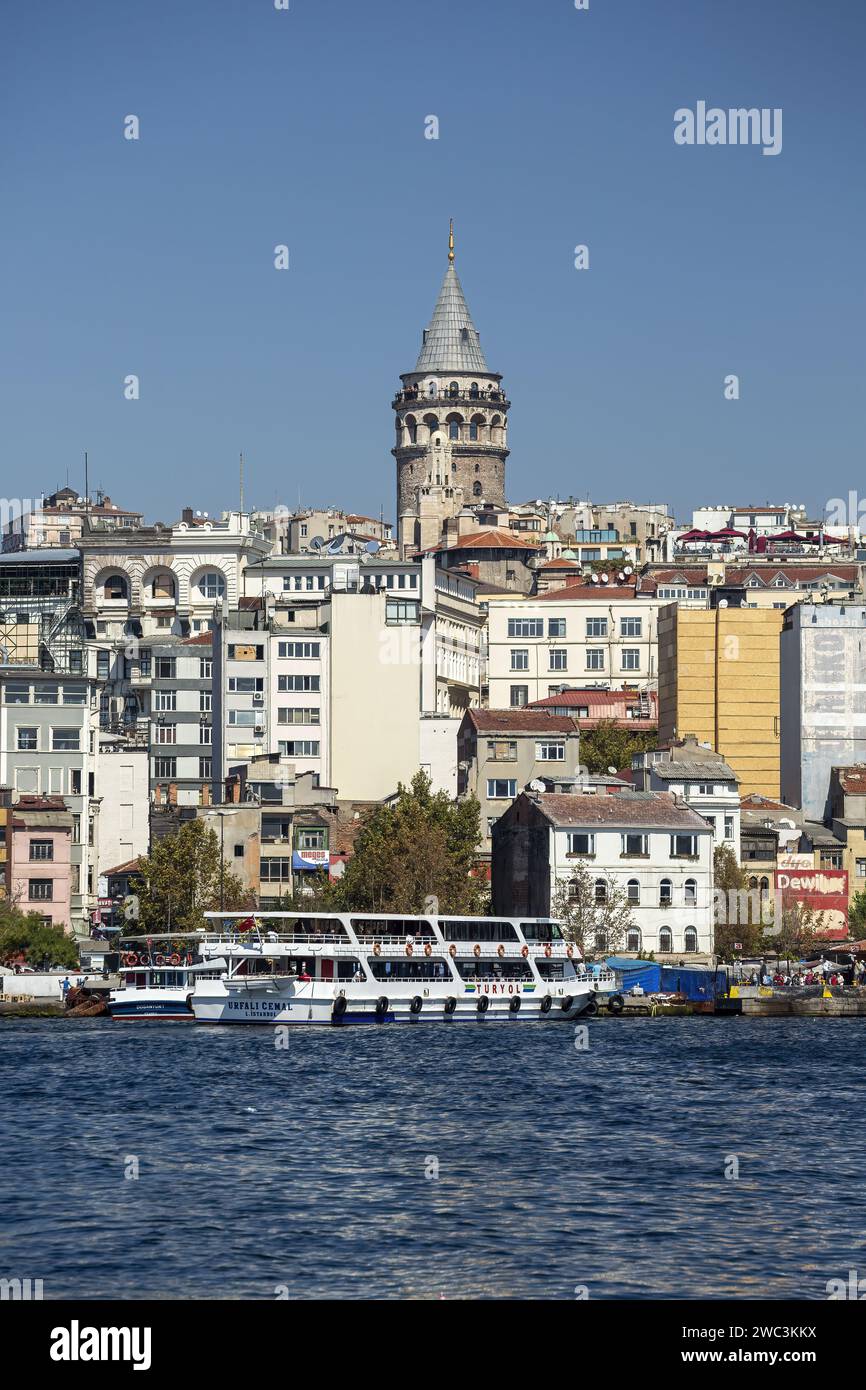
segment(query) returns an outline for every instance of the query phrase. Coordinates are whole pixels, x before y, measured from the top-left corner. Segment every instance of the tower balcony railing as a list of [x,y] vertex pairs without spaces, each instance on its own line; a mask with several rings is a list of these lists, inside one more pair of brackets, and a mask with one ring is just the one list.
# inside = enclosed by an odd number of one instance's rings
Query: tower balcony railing
[[506,409],[510,406],[510,401],[502,390],[484,391],[480,390],[475,394],[465,391],[450,392],[446,390],[431,396],[424,391],[411,389],[396,393],[392,403],[394,407],[405,405],[421,407],[425,405],[455,402],[472,405],[480,405],[493,403]]

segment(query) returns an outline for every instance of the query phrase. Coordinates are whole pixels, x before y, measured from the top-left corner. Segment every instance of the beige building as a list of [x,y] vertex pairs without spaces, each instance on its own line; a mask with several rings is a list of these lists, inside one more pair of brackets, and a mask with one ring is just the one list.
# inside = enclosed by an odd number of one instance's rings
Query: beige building
[[542,711],[495,709],[472,709],[465,714],[458,732],[458,794],[475,796],[481,805],[482,854],[490,855],[492,827],[518,794],[534,780],[545,778],[566,779],[575,777],[579,770],[579,732],[575,719]]
[[720,608],[695,611],[667,603],[659,609],[658,638],[659,744],[669,742],[688,733],[722,755],[739,778],[742,796],[758,793],[778,801],[780,788],[780,639],[783,614],[777,609]]

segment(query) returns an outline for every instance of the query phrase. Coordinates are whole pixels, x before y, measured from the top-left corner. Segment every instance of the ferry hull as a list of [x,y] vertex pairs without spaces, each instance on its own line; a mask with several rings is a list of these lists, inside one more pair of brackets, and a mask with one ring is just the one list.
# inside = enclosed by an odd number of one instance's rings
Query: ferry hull
[[571,989],[557,985],[548,992],[511,990],[499,993],[477,988],[459,995],[449,990],[415,990],[376,996],[348,987],[343,991],[317,990],[315,986],[295,991],[275,992],[245,990],[237,996],[220,985],[206,990],[199,986],[191,1002],[196,1022],[215,1024],[251,1023],[296,1026],[308,1024],[346,1026],[358,1024],[449,1022],[512,1022],[566,1021],[580,1017],[595,996],[593,990],[572,983]]
[[109,1001],[109,1012],[112,1018],[123,1021],[147,1020],[176,1021],[191,1022],[195,1020],[186,994],[175,998],[156,997],[150,999],[141,997],[124,999],[111,997]]

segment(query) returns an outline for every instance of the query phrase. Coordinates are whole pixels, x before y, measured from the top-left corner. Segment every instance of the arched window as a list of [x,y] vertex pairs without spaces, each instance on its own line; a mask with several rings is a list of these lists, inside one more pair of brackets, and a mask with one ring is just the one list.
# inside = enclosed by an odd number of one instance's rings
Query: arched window
[[480,482],[476,480],[473,484],[473,496],[478,497],[482,497],[482,486]]
[[667,927],[661,927],[659,934],[659,951],[666,954],[673,953],[673,937],[671,929]]
[[594,891],[595,901],[598,904],[603,904],[607,902],[608,895],[607,890],[607,882],[603,879],[595,879]]
[[641,948],[641,934],[638,928],[630,928],[626,935],[626,950],[638,952]]
[[762,898],[769,895],[770,887],[768,878],[765,876],[760,879],[760,894]]
[[480,466],[477,462],[474,467],[474,470],[477,475],[480,471]]
[[478,426],[476,422],[472,421],[469,427],[469,436],[470,440],[478,441]]
[[752,875],[749,879],[749,889],[758,889],[758,878]]
[[457,466],[456,462],[452,462],[451,466],[451,470],[452,474],[456,474],[457,472]]
[[437,416],[433,414],[427,414],[424,418],[424,422],[431,434],[439,428],[439,421]]
[[197,581],[197,589],[203,599],[219,599],[225,595],[225,577],[221,572],[214,570],[202,572]]
[[160,571],[152,576],[149,586],[152,599],[174,599],[176,595],[176,587],[174,577],[169,571]]
[[455,420],[450,420],[448,426],[449,440],[459,440],[459,423]]
[[428,387],[428,394],[430,398],[435,398],[437,395],[437,387],[435,381],[430,381]]
[[627,882],[627,899],[630,905],[639,905],[640,901],[640,885],[639,880],[632,878]]
[[409,442],[413,444],[417,442],[417,421],[415,415],[408,415],[405,420],[405,425],[408,435]]
[[687,953],[693,953],[697,952],[698,946],[698,938],[696,929],[692,926],[685,929],[684,938],[684,951]]
[[448,393],[449,397],[455,398],[459,396],[459,384],[455,381],[449,382]]
[[691,877],[685,880],[684,889],[684,901],[686,906],[697,906],[697,881]]
[[103,591],[105,600],[120,600],[129,601],[129,585],[128,578],[119,572],[106,576],[103,585]]
[[477,382],[472,382],[470,388],[470,393],[469,391],[470,398],[475,399],[479,399],[479,388]]
[[659,888],[659,906],[663,907],[672,905],[673,895],[673,885],[671,880],[667,878],[663,878],[660,883]]

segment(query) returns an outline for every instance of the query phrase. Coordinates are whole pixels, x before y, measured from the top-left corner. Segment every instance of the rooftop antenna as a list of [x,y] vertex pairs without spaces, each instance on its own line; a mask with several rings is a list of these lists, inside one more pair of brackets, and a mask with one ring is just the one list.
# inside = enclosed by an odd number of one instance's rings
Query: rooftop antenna
[[242,515],[244,511],[244,456],[242,450],[239,457],[239,490],[240,512]]
[[89,516],[89,473],[88,454],[86,450],[84,454],[85,474],[85,516]]

